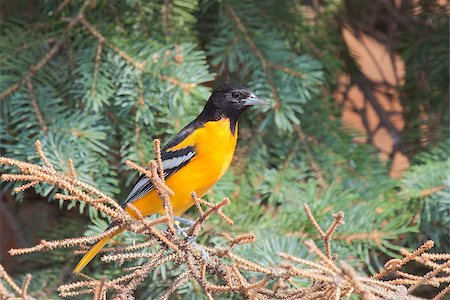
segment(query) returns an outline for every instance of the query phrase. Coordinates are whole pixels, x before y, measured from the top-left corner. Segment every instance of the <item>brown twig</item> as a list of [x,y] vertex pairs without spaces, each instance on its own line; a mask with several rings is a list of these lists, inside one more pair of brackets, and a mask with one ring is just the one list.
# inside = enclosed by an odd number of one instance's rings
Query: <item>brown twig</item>
[[28,94],[37,119],[40,126],[43,132],[45,133],[49,130],[45,122],[40,109],[37,102],[36,97],[32,83],[31,79],[30,77],[26,77],[26,79],[25,79],[28,91]]
[[[80,247],[79,253],[85,252],[87,248],[86,244],[96,241],[124,229],[146,235],[148,240],[137,245],[125,246],[112,246],[103,250],[109,253],[101,258],[104,262],[132,262],[138,259],[142,261],[141,265],[123,268],[120,276],[109,280],[105,277],[97,279],[84,275],[82,281],[62,285],[57,289],[62,297],[90,294],[96,299],[105,299],[107,292],[113,290],[117,299],[131,299],[136,290],[152,273],[157,267],[170,262],[175,268],[182,267],[182,272],[161,295],[161,299],[167,299],[191,279],[197,282],[203,288],[208,299],[213,299],[213,293],[239,293],[250,299],[340,299],[356,294],[365,299],[389,298],[414,299],[403,285],[408,285],[410,292],[420,285],[440,286],[450,281],[450,254],[445,253],[435,254],[424,253],[434,245],[431,240],[412,253],[403,250],[404,258],[391,260],[385,266],[384,270],[372,277],[357,274],[353,268],[345,263],[336,264],[331,253],[331,241],[336,228],[343,223],[344,213],[338,213],[326,231],[323,230],[306,204],[305,211],[310,221],[318,232],[325,245],[324,252],[311,240],[305,242],[306,247],[315,255],[315,261],[284,253],[278,255],[285,261],[278,265],[266,266],[257,263],[233,253],[234,248],[241,244],[255,242],[256,236],[251,233],[234,236],[223,234],[229,243],[226,248],[201,246],[209,252],[209,259],[205,259],[198,249],[198,245],[176,235],[170,228],[173,220],[170,214],[170,189],[164,182],[159,142],[155,142],[155,158],[146,170],[133,162],[126,162],[130,167],[144,174],[151,180],[162,200],[166,213],[161,217],[154,220],[147,220],[135,205],[129,205],[126,212],[112,199],[100,191],[79,181],[76,177],[72,163],[70,175],[56,171],[43,152],[41,144],[37,141],[36,148],[43,162],[43,166],[18,161],[6,158],[0,158],[0,164],[15,166],[23,173],[17,174],[4,174],[0,177],[4,180],[46,183],[62,188],[66,194],[58,193],[55,198],[71,201],[79,200],[98,209],[102,209],[119,224],[98,235],[54,241],[43,241],[35,247],[9,250],[15,255],[65,247]],[[188,232],[187,237],[197,236],[205,222],[214,214],[226,216],[220,210],[229,203],[228,197],[215,204],[199,198],[192,194],[199,215]],[[424,276],[409,274],[399,270],[404,265],[413,259],[433,269]],[[1,267],[0,278],[20,296],[26,295],[30,276],[26,278],[22,287],[17,286]],[[309,280],[310,285],[298,287],[295,283],[296,279]],[[447,285],[436,298],[441,300],[449,289]],[[389,273],[397,277],[392,280],[381,280]],[[157,228],[163,222],[169,227],[164,231]],[[4,294],[9,293],[4,286],[0,284],[0,293]],[[251,272],[256,276],[247,276]],[[274,284],[269,284],[269,280],[273,280]]]
[[100,60],[103,48],[104,40],[100,39],[99,39],[96,52],[94,67],[93,75],[92,80],[91,92],[91,96],[95,96],[96,92],[96,84],[100,66]]
[[103,43],[114,51],[121,57],[130,64],[134,66],[137,70],[143,70],[143,69],[147,63],[146,61],[141,62],[124,51],[112,43],[95,28],[95,26],[90,23],[83,15],[80,19],[81,24],[87,29],[89,33],[90,33],[99,40],[99,42],[103,44]]
[[344,213],[340,211],[337,215],[333,215],[334,219],[334,220],[326,232],[324,238],[323,236],[325,246],[326,248],[326,253],[328,258],[331,258],[331,238],[335,231],[338,226],[341,225],[345,224],[343,220],[344,218]]

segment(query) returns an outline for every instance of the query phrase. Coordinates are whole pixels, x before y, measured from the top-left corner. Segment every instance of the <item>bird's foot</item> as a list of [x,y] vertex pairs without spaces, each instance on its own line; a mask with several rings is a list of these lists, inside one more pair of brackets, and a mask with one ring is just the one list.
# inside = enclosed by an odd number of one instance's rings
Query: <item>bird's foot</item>
[[[207,250],[202,246],[196,242],[196,236],[189,236],[187,233],[195,222],[191,220],[179,217],[174,216],[174,220],[177,221],[174,225],[176,230],[179,235],[183,236],[188,242],[190,244],[201,252],[204,259],[207,261],[209,260],[209,254]],[[183,228],[178,224],[178,222],[186,224],[190,225],[188,226],[190,227]]]
[[205,261],[209,261],[209,254],[207,250],[202,246],[199,244],[195,242],[196,238],[195,236],[192,236],[188,238],[188,242],[194,247],[198,249],[202,254],[202,255],[205,260]]
[[[173,217],[174,221],[174,225],[176,229],[177,233],[177,234],[181,235],[185,238],[187,238],[187,233],[191,228],[195,222],[192,220],[184,218],[177,216],[175,216]],[[186,227],[181,227],[180,224],[183,224],[188,226]]]
[[190,227],[184,227],[184,228],[180,226],[178,221],[175,221],[174,224],[177,234],[178,234],[184,237],[185,238],[187,238],[188,237],[187,232],[189,231]]
[[178,216],[174,216],[173,218],[174,220],[189,226],[192,226],[195,222],[195,221],[185,218],[180,217]]

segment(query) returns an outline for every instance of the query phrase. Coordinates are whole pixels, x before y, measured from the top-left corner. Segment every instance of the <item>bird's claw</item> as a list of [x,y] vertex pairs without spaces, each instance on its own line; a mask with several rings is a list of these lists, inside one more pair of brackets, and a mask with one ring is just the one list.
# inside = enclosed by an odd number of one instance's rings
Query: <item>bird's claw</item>
[[[191,220],[179,217],[174,217],[174,221],[178,221],[174,223],[175,228],[178,234],[184,237],[188,242],[190,244],[201,252],[204,259],[207,261],[209,260],[209,254],[206,249],[196,242],[196,236],[189,236],[186,232],[190,230],[191,227],[195,222]],[[177,223],[179,222],[185,224],[189,225],[189,227],[183,228]]]
[[196,237],[193,236],[188,239],[188,241],[189,243],[196,248],[201,251],[203,258],[207,261],[209,261],[209,254],[207,250],[202,246],[195,242]]
[[194,225],[195,222],[192,220],[185,218],[180,217],[178,216],[174,216],[173,218],[174,220],[184,224],[190,226]]

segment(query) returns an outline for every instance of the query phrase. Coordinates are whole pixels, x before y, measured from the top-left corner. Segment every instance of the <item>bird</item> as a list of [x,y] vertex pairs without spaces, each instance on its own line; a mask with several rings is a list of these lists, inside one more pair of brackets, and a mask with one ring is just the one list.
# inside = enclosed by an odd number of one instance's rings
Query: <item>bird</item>
[[[242,113],[253,106],[270,104],[268,102],[259,98],[249,89],[239,84],[231,83],[225,83],[213,91],[200,114],[191,122],[182,129],[165,145],[161,151],[162,166],[164,171],[165,183],[174,193],[170,200],[173,208],[174,216],[180,216],[195,204],[191,196],[193,192],[201,197],[222,177],[230,165],[235,151],[238,137],[238,120]],[[125,210],[133,216],[137,213],[127,206],[131,203],[144,217],[164,213],[163,205],[152,183],[143,173],[131,189],[122,205]],[[74,273],[80,273],[84,268],[107,243],[112,238],[126,229],[122,229],[117,232],[106,237],[93,244],[74,269]]]

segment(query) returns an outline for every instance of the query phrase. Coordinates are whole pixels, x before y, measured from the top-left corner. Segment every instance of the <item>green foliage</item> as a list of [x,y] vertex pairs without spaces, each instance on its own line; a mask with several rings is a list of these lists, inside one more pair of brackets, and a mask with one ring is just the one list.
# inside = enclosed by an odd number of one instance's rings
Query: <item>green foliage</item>
[[439,141],[442,136],[449,136],[449,102],[448,98],[449,92],[449,58],[448,39],[449,35],[448,16],[445,5],[441,6],[433,1],[418,1],[417,13],[413,14],[414,21],[411,26],[401,32],[403,38],[399,44],[398,48],[405,62],[406,71],[405,84],[402,90],[403,94],[402,101],[407,103],[408,109],[406,113],[408,130],[404,137],[414,143],[421,139],[428,139],[433,142]]
[[448,145],[442,144],[428,152],[416,156],[417,164],[411,167],[407,174],[402,180],[400,185],[402,189],[400,194],[403,201],[408,200],[413,201],[420,213],[420,231],[419,242],[424,240],[433,239],[436,243],[436,251],[444,251],[450,248],[450,233],[448,229],[450,226],[450,179],[449,175],[450,165],[450,154]]
[[[303,1],[207,1],[187,0],[165,1],[95,1],[86,5],[82,0],[73,0],[60,11],[56,11],[60,1],[46,1],[34,13],[34,21],[9,19],[1,25],[0,62],[0,93],[20,82],[20,87],[0,101],[0,151],[3,156],[36,162],[38,158],[33,148],[34,140],[41,139],[45,153],[58,170],[70,172],[67,160],[71,158],[80,179],[122,200],[136,177],[124,167],[124,161],[130,159],[142,165],[152,158],[152,139],[157,138],[166,141],[199,113],[212,90],[208,87],[229,80],[242,82],[273,104],[269,110],[247,112],[239,126],[241,134],[234,166],[206,197],[216,200],[228,195],[233,202],[225,211],[235,222],[233,233],[255,231],[259,240],[255,245],[242,248],[240,254],[264,264],[275,264],[277,251],[306,256],[302,241],[318,236],[303,212],[303,204],[308,203],[320,224],[328,224],[330,212],[344,211],[347,225],[339,227],[334,251],[339,255],[355,257],[354,264],[373,272],[402,246],[415,247],[425,239],[434,239],[441,250],[449,248],[450,205],[448,144],[442,142],[447,133],[448,111],[444,98],[448,93],[448,45],[442,41],[448,36],[447,21],[433,15],[437,8],[422,1],[423,12],[412,17],[413,29],[400,35],[399,50],[404,57],[407,69],[402,97],[406,113],[405,148],[415,148],[411,155],[421,151],[404,178],[398,181],[389,177],[389,166],[379,160],[378,153],[371,145],[354,143],[357,133],[345,129],[339,118],[341,110],[330,96],[335,89],[337,73],[353,71],[342,54],[347,51],[341,33],[341,16],[347,13],[342,1],[323,1],[322,16],[312,21],[305,12]],[[175,278],[176,272],[161,266],[143,286],[139,296],[143,299],[153,298]],[[417,116],[425,112],[434,122],[428,122],[431,146],[427,149],[417,146],[419,127],[425,123]],[[213,235],[227,226],[214,217],[200,241],[219,245],[225,241]],[[107,222],[90,208],[88,213],[93,224],[85,234],[96,233],[106,228]],[[190,283],[178,291],[180,298],[204,299],[199,288]],[[70,29],[66,18],[73,18],[81,8],[95,31],[80,22]],[[93,261],[95,274],[115,275],[115,269]],[[30,75],[30,69],[47,56],[58,43],[62,44],[44,65]],[[38,184],[35,191],[51,200],[55,190]],[[62,265],[55,262],[34,277],[49,276]],[[130,243],[140,238],[125,232],[117,242]],[[30,76],[32,93],[23,79]],[[13,187],[5,184],[5,193]]]
[[[323,73],[321,63],[306,54],[298,55],[291,46],[288,39],[284,35],[280,26],[263,13],[273,5],[271,1],[263,1],[257,6],[250,3],[240,1],[232,4],[223,4],[223,14],[217,24],[217,29],[209,45],[209,54],[214,57],[211,61],[212,65],[217,65],[221,73],[225,72],[230,76],[246,82],[253,90],[257,90],[260,96],[272,100],[274,109],[266,112],[262,121],[262,127],[275,126],[282,130],[292,130],[294,125],[300,123],[300,116],[303,111],[302,107],[315,95],[319,93],[323,78]],[[283,6],[282,10],[286,9],[290,6]]]

